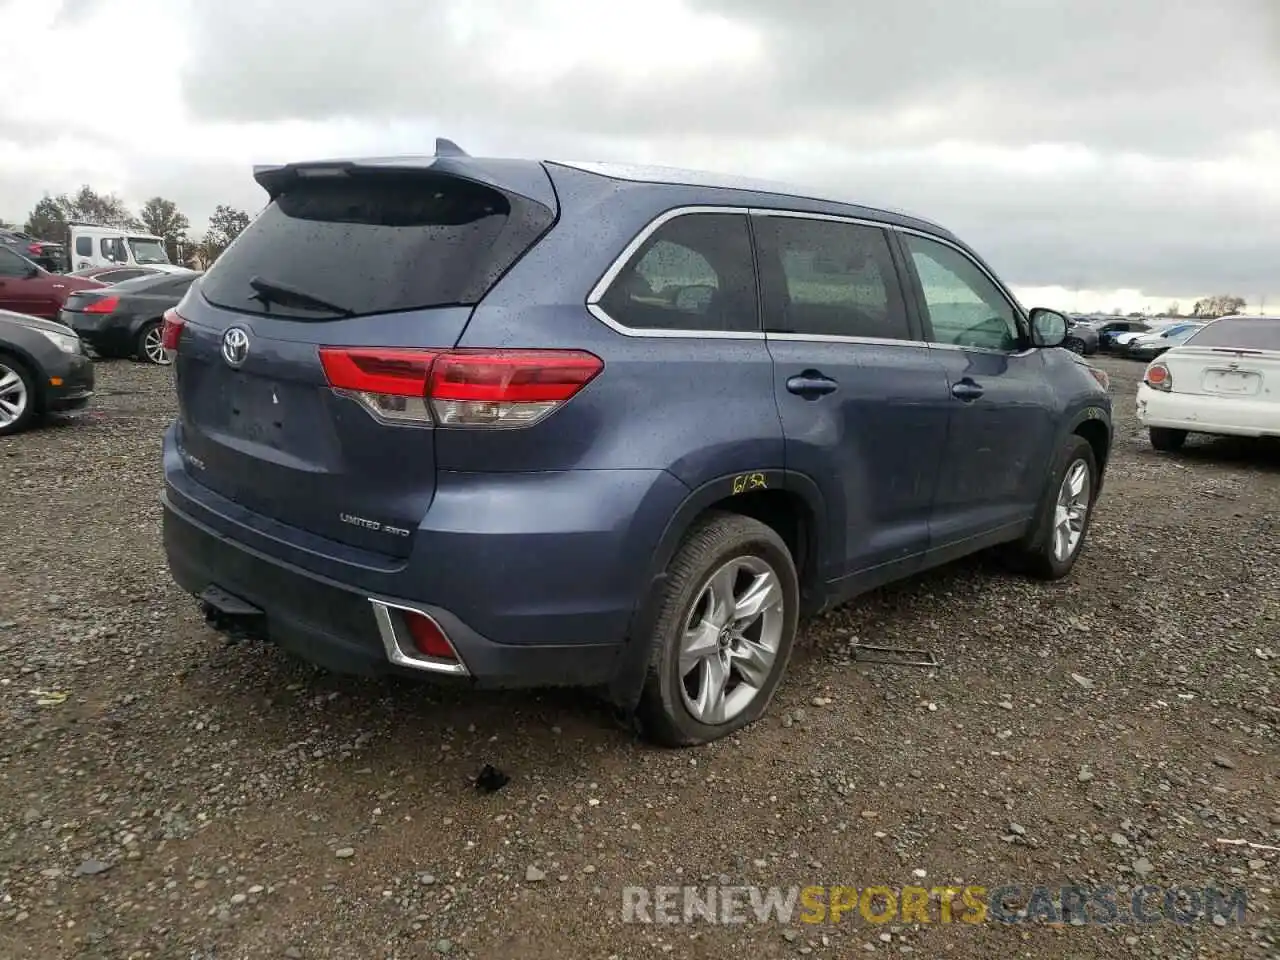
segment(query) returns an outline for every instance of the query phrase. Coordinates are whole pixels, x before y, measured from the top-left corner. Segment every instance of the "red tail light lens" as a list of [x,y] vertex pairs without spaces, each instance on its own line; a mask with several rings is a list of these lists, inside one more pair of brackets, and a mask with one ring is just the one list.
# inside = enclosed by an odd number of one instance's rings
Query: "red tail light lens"
[[166,351],[177,352],[182,332],[185,325],[185,319],[173,309],[169,309],[163,315],[162,338],[162,346]]
[[377,417],[396,422],[432,422],[448,426],[522,426],[538,422],[575,395],[604,368],[601,359],[584,351],[554,350],[463,350],[423,351],[395,349],[321,347],[320,358],[330,385],[351,395]]
[[43,249],[42,245],[38,243],[31,243],[28,248],[28,252],[38,255],[42,253]]
[[452,646],[443,631],[435,621],[427,616],[410,611],[405,611],[403,617],[416,650],[424,656],[457,662],[458,658]]
[[93,301],[84,308],[83,312],[93,314],[110,314],[117,308],[119,301],[119,297],[115,296],[110,296]]
[[1153,389],[1168,392],[1172,390],[1172,377],[1168,368],[1162,363],[1153,363],[1147,369],[1144,375],[1144,382]]

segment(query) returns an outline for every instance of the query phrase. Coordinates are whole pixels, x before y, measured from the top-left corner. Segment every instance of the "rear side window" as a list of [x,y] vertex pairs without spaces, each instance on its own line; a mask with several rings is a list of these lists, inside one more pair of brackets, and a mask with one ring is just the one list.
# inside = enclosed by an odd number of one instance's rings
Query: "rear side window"
[[323,320],[452,305],[474,305],[554,221],[554,213],[541,205],[461,178],[428,173],[368,173],[334,178],[300,179],[285,189],[235,240],[205,274],[201,290],[210,302],[236,311],[276,315],[301,320]]
[[30,270],[30,263],[23,258],[5,249],[0,249],[0,276],[9,277],[25,277]]
[[902,291],[885,230],[870,226],[802,218],[769,216],[757,219],[766,307],[766,329],[774,332],[903,340],[911,339]]
[[146,275],[144,271],[134,270],[124,270],[122,271],[111,271],[97,274],[96,278],[107,283],[117,283]]
[[634,329],[748,332],[759,330],[755,279],[749,228],[745,214],[692,213],[679,215],[658,228],[630,258],[598,303],[615,322]]
[[76,238],[75,247],[75,251],[78,256],[89,257],[93,255],[92,237],[82,235]]
[[1187,345],[1210,347],[1262,350],[1280,350],[1280,320],[1269,318],[1242,318],[1219,320],[1207,325],[1194,334],[1186,341]]

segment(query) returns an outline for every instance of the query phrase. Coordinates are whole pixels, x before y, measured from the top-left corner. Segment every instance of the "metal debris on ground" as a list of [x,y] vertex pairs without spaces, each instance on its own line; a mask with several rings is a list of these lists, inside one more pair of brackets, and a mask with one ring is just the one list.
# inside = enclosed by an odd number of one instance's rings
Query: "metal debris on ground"
[[941,662],[933,651],[856,643],[851,645],[855,661],[896,665],[935,667],[940,666]]
[[498,791],[510,781],[510,777],[491,765],[486,764],[475,780],[475,785],[477,789],[487,793],[492,793]]
[[1242,839],[1223,839],[1219,838],[1216,842],[1220,844],[1235,846],[1243,846],[1255,850],[1262,850],[1280,852],[1280,846],[1269,845],[1250,842]]

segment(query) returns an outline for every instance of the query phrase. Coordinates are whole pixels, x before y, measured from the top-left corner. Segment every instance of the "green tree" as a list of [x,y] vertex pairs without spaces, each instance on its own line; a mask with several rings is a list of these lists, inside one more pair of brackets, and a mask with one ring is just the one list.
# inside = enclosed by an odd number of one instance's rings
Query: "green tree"
[[249,224],[251,219],[248,213],[227,205],[219,204],[210,218],[209,227],[201,245],[200,256],[206,267],[212,264],[221,254]]
[[143,224],[131,214],[123,200],[113,194],[99,194],[88,185],[83,185],[74,195],[62,194],[55,199],[62,210],[65,221],[77,221],[129,230],[143,230]]
[[67,218],[63,209],[57,199],[46,194],[36,204],[28,216],[23,231],[28,234],[39,239],[62,243],[66,242],[66,226]]
[[146,201],[140,212],[141,221],[147,230],[153,234],[163,238],[171,261],[177,262],[179,248],[186,240],[190,223],[187,217],[179,211],[175,203],[162,197],[156,196]]

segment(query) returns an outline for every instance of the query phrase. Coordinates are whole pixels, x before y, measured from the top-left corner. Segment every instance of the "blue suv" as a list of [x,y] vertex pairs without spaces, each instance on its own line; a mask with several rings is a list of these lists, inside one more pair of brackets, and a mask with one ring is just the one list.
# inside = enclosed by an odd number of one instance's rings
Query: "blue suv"
[[432,157],[294,163],[254,170],[271,202],[164,320],[181,412],[164,437],[164,542],[172,575],[219,629],[267,639],[334,672],[414,674],[488,687],[567,685],[597,688],[658,744],[703,744],[739,729],[763,714],[785,670],[801,619],[886,583],[985,548],[998,548],[1035,577],[1062,578],[1079,557],[1113,438],[1106,376],[1062,348],[1068,320],[1053,310],[1025,311],[976,254],[942,227],[907,215],[820,198],[785,186],[667,169],[472,158],[443,140]]

